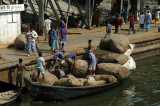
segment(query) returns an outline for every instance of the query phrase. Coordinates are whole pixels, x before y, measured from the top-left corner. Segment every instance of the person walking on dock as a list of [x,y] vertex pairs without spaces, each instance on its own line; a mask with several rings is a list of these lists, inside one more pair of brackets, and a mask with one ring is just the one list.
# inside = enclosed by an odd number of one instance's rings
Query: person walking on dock
[[51,25],[52,21],[48,18],[50,17],[46,16],[46,20],[44,22],[44,27],[45,35],[45,39],[43,40],[47,40],[49,36],[48,33],[51,28]]
[[73,70],[73,65],[75,68],[75,64],[77,53],[78,52],[72,52],[74,53],[70,53],[66,58],[66,61],[68,65],[69,70],[69,74],[72,74]]
[[62,17],[61,16],[60,28],[64,28],[63,27],[65,23]]
[[126,9],[124,13],[124,17],[125,25],[127,23],[128,19],[128,11]]
[[[33,26],[31,26],[30,31],[27,32],[28,38],[28,55],[26,56],[30,56],[30,53],[33,52],[34,52],[36,56],[37,52],[36,54],[36,48],[37,44],[36,46],[35,39],[36,37],[38,39],[38,43],[39,41],[37,32],[33,30]],[[37,47],[37,48],[38,48],[39,47]]]
[[[59,40],[57,30],[57,26],[53,26],[52,24],[51,29],[49,32],[49,42],[51,42],[51,45],[52,53],[55,53],[55,49],[56,50],[59,48],[58,43],[58,38]],[[54,27],[54,28],[53,29],[53,27]]]
[[129,18],[130,23],[128,35],[130,35],[131,31],[131,28],[133,30],[133,34],[135,34],[136,33],[134,27],[134,15],[133,12],[130,16],[130,20]]
[[46,69],[45,61],[43,57],[42,56],[42,52],[39,52],[39,57],[29,63],[36,62],[37,64],[37,70],[38,74],[36,78],[37,78],[37,82],[38,82],[38,78],[41,72],[42,76],[42,80],[43,79],[42,83],[44,83],[45,76],[44,76]]
[[150,27],[151,17],[151,15],[148,10],[147,13],[145,16],[146,28],[147,33]]
[[60,28],[60,48],[61,50],[64,49],[64,45],[66,44],[66,40],[67,30],[66,25],[64,23],[63,28]]
[[[20,89],[22,86],[23,76],[23,72],[24,70],[29,71],[31,70],[28,70],[22,62],[23,62],[23,61],[20,57],[19,62],[16,66],[17,68],[17,72],[16,85],[17,87],[19,85]],[[20,84],[18,84],[18,83],[19,83]]]
[[120,26],[120,20],[118,15],[117,14],[116,19],[114,19],[115,30],[115,34],[118,34],[119,24]]
[[[145,16],[143,13],[143,11],[140,16],[139,22],[140,24],[139,28],[144,30],[144,26]],[[138,30],[139,32],[139,29]]]
[[111,35],[111,29],[112,25],[108,22],[110,21],[106,21],[106,30],[105,39],[110,33]]

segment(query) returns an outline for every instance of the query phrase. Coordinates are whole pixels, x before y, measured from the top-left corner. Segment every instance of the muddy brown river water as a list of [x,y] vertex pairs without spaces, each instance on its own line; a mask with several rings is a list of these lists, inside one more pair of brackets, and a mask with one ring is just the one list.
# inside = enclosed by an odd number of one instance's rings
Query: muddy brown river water
[[65,101],[41,102],[32,102],[32,99],[28,93],[26,92],[21,95],[19,100],[11,106],[160,106],[160,56],[155,56],[157,57],[152,57],[147,59],[138,61],[136,62],[137,66],[137,69],[134,71],[132,73],[127,81],[123,84],[122,85],[108,91],[98,94],[90,96],[83,97],[75,99]]

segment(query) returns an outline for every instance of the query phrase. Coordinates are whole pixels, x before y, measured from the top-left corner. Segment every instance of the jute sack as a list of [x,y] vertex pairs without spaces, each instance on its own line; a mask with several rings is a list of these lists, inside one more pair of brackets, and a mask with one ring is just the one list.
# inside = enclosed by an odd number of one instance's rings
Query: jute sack
[[100,49],[106,50],[118,53],[124,53],[128,50],[129,46],[129,41],[126,37],[119,35],[109,35],[111,36],[107,36],[107,38],[103,38],[100,43],[99,45]]
[[61,63],[61,67],[66,68],[68,68],[68,64],[66,62],[62,64]]
[[84,86],[93,86],[102,85],[106,84],[106,81],[102,80],[97,81],[91,80],[87,80],[84,84]]
[[109,45],[110,37],[108,36],[105,38],[101,39],[99,46],[99,48],[103,50],[107,50],[110,51],[110,45],[109,47],[110,43]]
[[[44,78],[45,76],[44,83],[44,84],[51,85],[51,86],[55,84],[56,81],[58,81],[58,79],[55,75],[50,73],[47,71],[45,71]],[[36,78],[38,74],[36,70],[32,72],[34,73],[33,74],[32,79],[33,81],[37,81]],[[38,78],[38,82],[41,83],[42,83],[43,79],[42,80],[42,75],[41,72]]]
[[116,78],[112,75],[96,75],[92,76],[94,77],[96,81],[103,80],[107,81],[105,82],[108,83],[113,83],[117,82],[117,78]]
[[79,81],[83,84],[88,80],[84,78],[78,78]]
[[73,87],[78,87],[83,86],[83,83],[80,81],[78,81],[80,80],[74,77],[68,77],[70,78],[65,77],[67,78],[62,78],[55,83],[54,85],[58,86],[62,86]]
[[55,71],[51,72],[59,79],[67,75],[68,75],[69,71],[68,68],[62,68],[60,69],[56,69]]
[[15,40],[15,44],[14,44],[16,48],[16,49],[20,50],[24,50],[26,45],[26,40],[24,35],[18,35],[16,39]]
[[30,81],[32,81],[31,77],[33,74],[32,75],[33,71],[32,73],[27,71],[24,71],[23,74],[24,77]]
[[98,58],[98,63],[117,63],[122,65],[126,63],[128,60],[128,56],[124,55],[126,54],[121,54],[108,51],[104,50],[96,49],[94,50],[93,51],[93,52],[96,56],[97,60]]
[[73,75],[77,77],[82,78],[86,76],[88,71],[88,62],[85,60],[76,60],[75,65],[73,69]]
[[97,67],[97,74],[104,74],[111,75],[115,76],[118,80],[121,80],[128,77],[131,72],[126,68],[119,64],[111,63],[100,63],[102,64],[98,64]]

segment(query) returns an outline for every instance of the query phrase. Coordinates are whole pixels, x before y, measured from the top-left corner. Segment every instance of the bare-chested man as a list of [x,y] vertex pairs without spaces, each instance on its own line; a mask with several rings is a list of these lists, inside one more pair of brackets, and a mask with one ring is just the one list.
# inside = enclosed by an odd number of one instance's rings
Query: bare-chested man
[[24,68],[27,72],[28,71],[30,70],[26,69],[25,65],[22,63],[24,61],[20,58],[19,60],[19,64],[16,65],[17,69],[17,77],[16,84],[18,87],[18,81],[20,85],[20,88],[22,86],[23,74]]

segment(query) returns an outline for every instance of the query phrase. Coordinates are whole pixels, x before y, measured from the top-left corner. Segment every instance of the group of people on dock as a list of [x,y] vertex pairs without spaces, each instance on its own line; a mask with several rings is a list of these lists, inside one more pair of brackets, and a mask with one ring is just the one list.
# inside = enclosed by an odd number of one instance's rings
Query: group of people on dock
[[[46,16],[46,18],[44,22],[44,33],[45,39],[44,39],[45,41],[48,40],[48,43],[51,48],[52,53],[55,53],[59,48],[59,51],[63,49],[64,49],[64,45],[66,44],[66,38],[67,32],[66,25],[62,18],[61,19],[60,27],[59,29],[57,25],[53,25],[51,20],[50,20],[48,16]],[[37,44],[39,42],[39,40],[37,32],[35,31],[36,27],[34,25],[30,25],[30,28],[27,28],[26,35],[26,47],[28,51],[28,55],[26,56],[30,56],[30,55],[33,51],[35,54],[36,55],[39,50]],[[38,42],[37,42],[36,44],[35,38],[36,39],[37,39]]]
[[[150,27],[150,25],[152,18],[150,11],[146,11],[148,12],[144,15],[143,11],[139,17],[139,21],[138,19],[140,25],[138,29],[139,32],[139,29],[143,29],[143,32],[146,27],[146,29],[147,33]],[[125,19],[125,23],[127,24],[130,23],[129,28],[128,35],[130,35],[132,30],[134,35],[136,33],[135,28],[135,16],[134,14],[136,13],[130,13],[129,16],[127,14],[124,19]],[[122,25],[122,19],[119,19],[119,16],[117,15],[113,22],[113,23],[115,27],[115,32],[113,33],[118,34],[119,27],[121,27],[122,30],[122,28],[121,23]],[[111,28],[112,26],[109,21],[106,21],[106,33],[105,37],[106,36],[109,34],[111,34]],[[143,25],[147,24],[146,25],[146,26]]]

